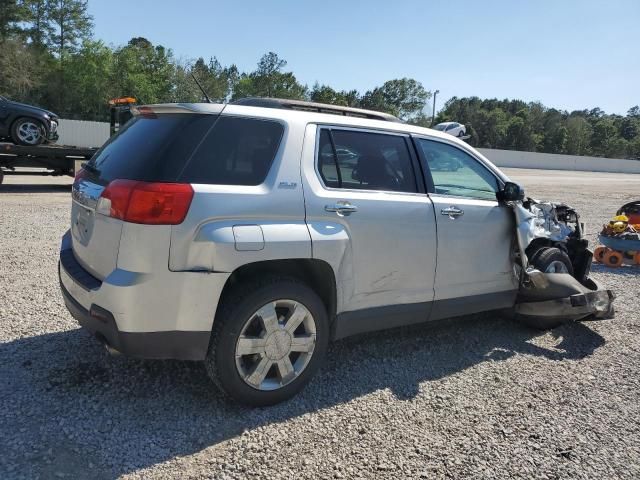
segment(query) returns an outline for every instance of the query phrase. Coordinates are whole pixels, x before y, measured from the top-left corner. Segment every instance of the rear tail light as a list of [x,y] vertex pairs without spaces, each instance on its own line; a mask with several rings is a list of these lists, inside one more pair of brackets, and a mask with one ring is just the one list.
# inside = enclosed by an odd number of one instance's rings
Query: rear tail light
[[132,223],[160,225],[176,225],[182,223],[188,212],[194,193],[191,185],[174,183],[153,183],[130,180],[115,180],[108,184],[102,194],[97,206],[97,212]]

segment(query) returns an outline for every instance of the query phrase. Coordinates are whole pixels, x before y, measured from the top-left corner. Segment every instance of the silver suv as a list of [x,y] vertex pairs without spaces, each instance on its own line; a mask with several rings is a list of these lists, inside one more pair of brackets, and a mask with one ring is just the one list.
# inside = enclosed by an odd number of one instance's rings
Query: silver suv
[[[568,241],[575,231],[568,227],[556,241],[535,232],[517,249],[515,222],[530,222],[532,217],[515,215],[508,202],[523,200],[518,187],[477,151],[450,135],[401,123],[395,117],[369,111],[274,99],[249,99],[233,104],[168,104],[138,107],[132,120],[95,154],[76,178],[72,192],[71,229],[63,236],[59,264],[60,285],[69,312],[111,350],[141,358],[203,360],[214,382],[231,397],[250,405],[269,405],[291,397],[308,382],[323,360],[329,341],[364,332],[483,311],[513,308],[522,289],[526,257],[537,256],[541,271],[579,274],[585,284],[590,252]],[[456,170],[429,169],[432,162],[457,164]],[[537,241],[536,255],[527,250]]]

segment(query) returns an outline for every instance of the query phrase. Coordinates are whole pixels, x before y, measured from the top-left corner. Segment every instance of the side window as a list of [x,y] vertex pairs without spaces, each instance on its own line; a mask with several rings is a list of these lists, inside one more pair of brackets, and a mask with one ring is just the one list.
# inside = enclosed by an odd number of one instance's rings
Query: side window
[[436,194],[450,195],[482,199],[495,200],[499,185],[496,177],[478,161],[460,149],[445,143],[423,139],[419,139],[418,142],[425,158],[432,176]]
[[198,147],[181,175],[181,181],[192,183],[231,185],[258,185],[264,182],[277,152],[284,130],[283,126],[279,123],[272,121],[238,117],[230,117],[221,116],[215,125]]
[[334,188],[392,191],[415,193],[417,190],[416,181],[406,139],[402,136],[342,130],[321,129],[317,161],[320,175],[325,185]]

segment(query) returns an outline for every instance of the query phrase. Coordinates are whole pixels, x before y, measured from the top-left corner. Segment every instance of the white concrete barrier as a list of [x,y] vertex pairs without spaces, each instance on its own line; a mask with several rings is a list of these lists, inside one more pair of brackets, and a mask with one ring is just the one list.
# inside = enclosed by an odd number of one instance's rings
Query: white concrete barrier
[[110,130],[110,126],[108,122],[100,122],[60,119],[58,130],[59,138],[56,144],[63,145],[81,147],[100,147],[109,138]]
[[590,171],[599,172],[630,173],[640,174],[640,160],[616,159],[597,157],[567,155],[492,149],[479,148],[479,151],[492,162],[500,167],[524,168],[558,170]]

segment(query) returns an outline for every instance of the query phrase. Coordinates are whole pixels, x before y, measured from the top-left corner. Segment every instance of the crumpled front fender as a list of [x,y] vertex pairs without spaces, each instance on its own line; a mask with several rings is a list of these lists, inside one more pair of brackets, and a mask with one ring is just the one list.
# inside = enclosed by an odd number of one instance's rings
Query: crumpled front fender
[[554,321],[591,320],[597,320],[613,318],[614,312],[613,301],[616,297],[611,290],[603,289],[592,279],[587,279],[584,285],[568,273],[544,273],[531,268],[527,273],[527,278],[522,284],[515,304],[515,315],[524,319],[530,319]]

